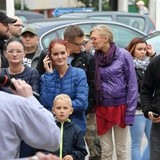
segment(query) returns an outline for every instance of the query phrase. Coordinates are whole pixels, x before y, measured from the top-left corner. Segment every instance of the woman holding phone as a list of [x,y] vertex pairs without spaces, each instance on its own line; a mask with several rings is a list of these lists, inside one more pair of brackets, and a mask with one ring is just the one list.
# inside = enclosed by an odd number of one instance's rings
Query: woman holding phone
[[[131,159],[134,160],[149,160],[150,144],[150,137],[151,123],[150,119],[145,118],[143,114],[142,109],[140,98],[140,94],[142,82],[144,75],[146,69],[151,59],[155,54],[153,50],[151,45],[148,45],[144,39],[136,37],[131,41],[127,47],[127,49],[131,54],[133,58],[133,62],[135,69],[137,78],[139,97],[138,95],[138,100],[136,113],[134,121],[133,126],[130,126],[131,142]],[[147,144],[142,154],[141,153],[141,144],[144,134],[144,132],[147,138]]]
[[86,131],[86,125],[85,110],[87,109],[88,103],[88,87],[86,75],[84,70],[77,68],[71,66],[67,64],[67,59],[69,55],[69,51],[67,47],[66,41],[65,41],[61,39],[56,39],[51,41],[48,50],[48,55],[44,58],[43,63],[44,61],[44,67],[46,71],[41,77],[40,84],[40,101],[47,109],[51,111],[53,100],[58,94],[65,94],[69,95],[72,101],[72,105],[74,109],[74,111],[70,118],[72,121],[79,125],[83,132],[84,135]]

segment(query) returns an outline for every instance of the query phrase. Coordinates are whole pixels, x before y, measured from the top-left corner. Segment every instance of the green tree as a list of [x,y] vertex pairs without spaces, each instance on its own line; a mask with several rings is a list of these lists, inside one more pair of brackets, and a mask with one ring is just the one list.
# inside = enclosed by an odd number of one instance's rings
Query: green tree
[[[17,2],[16,4],[15,2],[15,10],[21,10],[21,3]],[[24,10],[29,10],[26,6],[24,3]]]
[[[94,10],[98,10],[99,8],[98,9],[99,5],[99,0],[77,0],[80,1],[86,6],[84,7],[92,7],[96,9]],[[104,11],[111,10],[111,7],[110,7],[108,2],[104,0],[102,0],[103,5],[102,6],[102,10]]]

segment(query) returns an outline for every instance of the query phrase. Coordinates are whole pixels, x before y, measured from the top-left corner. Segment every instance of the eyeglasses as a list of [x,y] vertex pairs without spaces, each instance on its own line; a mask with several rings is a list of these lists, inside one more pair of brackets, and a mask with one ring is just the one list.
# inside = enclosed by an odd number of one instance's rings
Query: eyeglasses
[[69,42],[75,45],[80,46],[84,46],[86,43],[86,41],[84,41],[80,43],[70,42],[72,41],[66,40]]

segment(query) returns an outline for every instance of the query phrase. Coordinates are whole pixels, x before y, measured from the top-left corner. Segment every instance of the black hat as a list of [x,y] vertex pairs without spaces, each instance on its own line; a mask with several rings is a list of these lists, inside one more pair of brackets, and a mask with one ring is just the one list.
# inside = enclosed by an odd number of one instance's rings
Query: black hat
[[0,12],[0,23],[14,23],[18,20],[8,17],[4,12]]

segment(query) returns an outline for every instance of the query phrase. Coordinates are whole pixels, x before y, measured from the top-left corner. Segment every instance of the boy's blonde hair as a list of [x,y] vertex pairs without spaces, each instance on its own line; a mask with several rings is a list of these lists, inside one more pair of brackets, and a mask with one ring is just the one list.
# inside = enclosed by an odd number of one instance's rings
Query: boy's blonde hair
[[72,102],[70,97],[66,94],[60,94],[56,96],[53,102],[53,108],[55,103],[58,99],[60,99],[68,102],[71,107],[72,107]]

